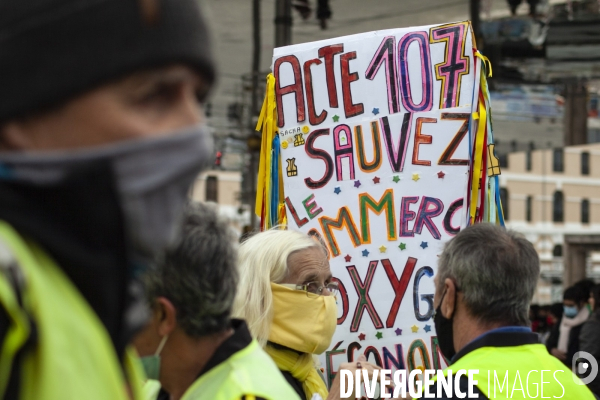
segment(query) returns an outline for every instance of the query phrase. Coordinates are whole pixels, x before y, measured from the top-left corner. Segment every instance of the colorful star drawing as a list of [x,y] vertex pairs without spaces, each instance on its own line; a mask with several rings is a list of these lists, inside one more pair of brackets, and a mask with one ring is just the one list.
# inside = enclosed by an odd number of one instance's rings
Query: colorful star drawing
[[412,176],[412,180],[416,182],[420,179],[420,177],[418,173],[413,173]]
[[379,251],[382,253],[385,253],[387,249],[386,246],[383,245],[379,247]]
[[398,247],[399,247],[400,250],[405,250],[406,248],[406,244],[404,243],[400,243]]
[[367,336],[363,333],[360,333],[358,336],[358,337],[360,341],[364,341],[366,337]]
[[422,247],[424,249],[428,247],[428,243],[423,241],[420,245],[420,247]]
[[373,178],[374,185],[375,184],[379,184],[380,182],[380,178],[376,176],[376,177]]
[[368,257],[369,253],[369,251],[365,249],[365,250],[362,251],[362,256],[364,257]]
[[395,330],[396,335],[399,336],[402,334],[402,329],[398,328]]
[[379,113],[379,108],[373,108],[373,111],[372,111],[374,115],[378,115]]
[[445,177],[445,173],[443,171],[439,171],[437,174],[439,179],[443,179]]
[[392,180],[396,183],[398,183],[400,181],[400,177],[396,175],[397,176],[394,176]]
[[354,187],[358,188],[362,185],[361,184],[360,180],[356,180],[354,183]]
[[411,328],[411,330],[413,333],[417,333],[419,328],[415,325],[414,324]]
[[338,122],[339,120],[339,116],[337,115],[335,115],[332,117],[334,122]]
[[345,258],[345,262],[351,262],[352,257],[349,255],[347,255],[343,258]]
[[375,336],[378,338],[376,339],[382,339],[383,335],[382,332],[377,332]]
[[431,326],[429,325],[425,325],[424,329],[426,333],[427,332],[430,332],[431,330]]
[[335,194],[339,194],[341,192],[341,188],[340,187],[336,187],[334,190],[334,191]]

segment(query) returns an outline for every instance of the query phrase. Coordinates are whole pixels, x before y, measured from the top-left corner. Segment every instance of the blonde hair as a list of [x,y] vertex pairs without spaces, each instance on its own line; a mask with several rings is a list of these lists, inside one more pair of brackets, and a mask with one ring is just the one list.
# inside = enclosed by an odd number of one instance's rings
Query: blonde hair
[[279,283],[284,280],[288,272],[288,258],[292,253],[311,248],[321,248],[326,254],[326,249],[317,239],[297,231],[272,229],[257,234],[245,241],[239,248],[239,284],[233,308],[233,317],[245,319],[253,337],[264,347],[268,339],[273,317],[272,297],[270,282]]

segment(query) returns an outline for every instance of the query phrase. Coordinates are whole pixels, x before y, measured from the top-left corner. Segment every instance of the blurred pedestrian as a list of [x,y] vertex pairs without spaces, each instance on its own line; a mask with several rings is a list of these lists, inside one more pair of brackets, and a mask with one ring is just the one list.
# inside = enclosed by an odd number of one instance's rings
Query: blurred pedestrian
[[517,10],[517,9],[522,2],[522,0],[507,0],[511,13],[512,16],[516,16]]
[[550,305],[544,305],[539,308],[538,314],[538,332],[537,332],[540,337],[540,342],[545,344],[549,336],[550,336],[553,324],[552,319],[550,315]]
[[[246,319],[252,334],[271,356],[287,380],[301,398],[308,400],[339,398],[340,383],[338,374],[331,385],[331,393],[328,392],[322,372],[316,366],[313,356],[323,353],[329,346],[336,327],[337,313],[335,296],[339,288],[331,273],[326,248],[313,237],[294,231],[274,229],[256,234],[245,241],[240,248],[240,283],[234,306],[234,316]],[[371,375],[378,367],[366,362],[364,357],[355,362],[344,364],[339,369],[357,370],[365,368]]]
[[202,102],[213,82],[214,70],[206,28],[195,0],[49,0],[39,1],[3,0],[0,7],[0,211],[0,398],[27,400],[84,399],[89,400],[122,399],[141,395],[138,372],[128,347],[134,333],[146,323],[148,316],[139,277],[174,239],[181,210],[191,184],[202,167],[212,162],[210,136],[203,124]]
[[539,307],[537,314],[538,328],[537,332],[541,335],[543,335],[549,330],[550,326],[549,317],[548,312],[549,314],[549,306],[547,305],[543,305]]
[[550,306],[549,317],[550,315],[550,323],[551,327],[550,332],[545,342],[547,348],[549,353],[551,353],[552,349],[556,348],[558,344],[558,340],[560,333],[560,323],[562,320],[563,315],[564,307],[562,303],[555,303]]
[[186,211],[181,241],[176,248],[169,250],[163,262],[148,275],[147,296],[153,310],[153,316],[150,323],[135,339],[135,344],[151,379],[147,385],[147,399],[176,400],[183,398],[187,400],[298,399],[271,359],[252,338],[244,320],[231,320],[230,315],[238,280],[237,263],[237,240],[227,221],[219,217],[215,209],[206,204],[195,204],[188,207]]
[[550,323],[553,327],[559,325],[563,315],[564,311],[564,307],[562,303],[553,303],[550,307],[549,309]]
[[531,304],[533,305],[530,305],[529,313],[529,317],[531,328],[532,331],[537,333],[538,331],[540,321],[539,320],[539,314],[540,306],[536,304]]
[[[596,285],[591,288],[589,303],[592,308],[592,313],[587,321],[584,323],[579,336],[579,351],[583,351],[592,355],[596,360],[600,362],[600,285]],[[600,398],[600,379],[597,375],[594,380],[587,385],[595,395]]]
[[564,291],[563,298],[563,317],[560,323],[558,341],[555,348],[551,348],[550,353],[570,367],[573,355],[579,350],[579,334],[584,322],[588,319],[590,312],[587,306],[589,295],[585,293],[581,286],[571,286]]
[[529,15],[532,17],[536,17],[538,13],[537,14],[537,9],[538,5],[540,2],[540,0],[527,0],[527,2],[529,6]]
[[[550,355],[529,327],[528,310],[540,274],[539,259],[533,245],[520,235],[491,224],[477,224],[464,229],[446,244],[438,262],[439,268],[434,280],[436,288],[434,298],[436,308],[434,319],[440,350],[450,362],[450,367],[443,372],[463,370],[479,370],[473,377],[477,381],[474,392],[480,399],[498,398],[489,388],[496,388],[494,377],[499,376],[519,391],[537,390],[540,381],[545,380],[537,371],[546,370],[556,378],[544,384],[544,396],[592,400],[593,396],[587,388],[575,383],[571,371]],[[455,395],[451,397],[432,397],[440,399],[464,398],[470,386],[464,374],[455,387]],[[527,376],[527,389],[518,384],[523,376]],[[538,375],[533,377],[532,370]]]
[[595,285],[594,281],[590,279],[584,279],[575,283],[573,286],[579,287],[586,296],[585,304],[591,313],[592,309],[591,305],[589,301],[591,297],[590,297],[589,293],[590,294]]

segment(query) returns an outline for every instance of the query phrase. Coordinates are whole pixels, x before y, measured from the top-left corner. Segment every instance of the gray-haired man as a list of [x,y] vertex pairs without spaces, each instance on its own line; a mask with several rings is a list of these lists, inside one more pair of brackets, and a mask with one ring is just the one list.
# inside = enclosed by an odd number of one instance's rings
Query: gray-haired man
[[240,399],[298,399],[271,359],[252,338],[244,321],[229,319],[238,281],[236,240],[227,223],[219,217],[213,208],[203,204],[190,205],[186,211],[181,241],[176,248],[168,252],[158,269],[148,276],[147,289],[148,298],[153,308],[153,317],[149,325],[137,337],[134,343],[142,358],[150,379],[146,386],[148,399],[179,399],[183,397],[188,400],[207,399],[235,400]]
[[434,302],[436,309],[434,320],[441,351],[451,365],[443,372],[447,375],[460,370],[478,370],[470,381],[463,376],[455,386],[453,395],[438,394],[433,386],[428,391],[439,395],[437,399],[471,398],[527,398],[550,397],[576,399],[595,399],[591,393],[560,361],[548,354],[544,345],[538,343],[538,337],[529,329],[528,310],[537,282],[540,269],[538,256],[532,244],[518,234],[490,224],[478,224],[465,229],[447,244],[440,257],[438,273],[435,278],[436,288]]

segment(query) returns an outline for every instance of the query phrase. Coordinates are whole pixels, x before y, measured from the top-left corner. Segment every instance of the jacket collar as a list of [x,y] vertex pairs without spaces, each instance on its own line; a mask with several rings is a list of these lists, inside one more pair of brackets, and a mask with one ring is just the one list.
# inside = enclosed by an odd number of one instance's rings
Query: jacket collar
[[[507,328],[512,328],[511,326],[487,332],[474,340],[461,349],[451,360],[451,365],[467,354],[480,348],[487,347],[511,347],[532,344],[536,344],[540,343],[539,336],[528,329],[516,330],[504,329]],[[522,327],[514,327],[517,328],[524,328]]]

